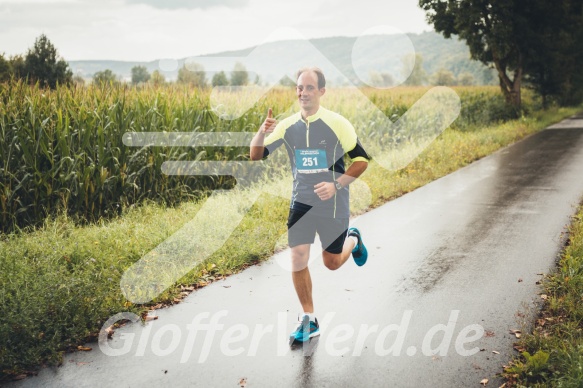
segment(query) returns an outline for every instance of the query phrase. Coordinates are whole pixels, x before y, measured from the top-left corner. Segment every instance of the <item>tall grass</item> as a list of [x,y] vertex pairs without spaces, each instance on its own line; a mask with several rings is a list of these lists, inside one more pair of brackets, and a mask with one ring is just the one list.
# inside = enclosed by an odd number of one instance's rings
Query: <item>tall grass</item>
[[[181,147],[153,147],[131,148],[124,145],[122,139],[125,132],[228,132],[251,132],[256,130],[264,119],[268,104],[279,114],[288,114],[295,99],[293,89],[275,89],[235,120],[220,119],[221,105],[211,106],[210,91],[178,86],[135,88],[122,85],[106,85],[48,90],[18,82],[0,84],[0,232],[9,232],[22,227],[40,225],[46,217],[64,212],[82,222],[120,214],[127,208],[148,199],[169,205],[203,196],[210,190],[233,185],[233,180],[223,176],[165,176],[159,167],[167,160],[241,160],[247,151],[241,148]],[[502,98],[494,87],[458,88],[462,101],[462,114],[453,127],[466,130],[506,118]],[[399,88],[383,91],[370,88],[362,91],[386,116],[396,118],[405,113],[410,106],[426,92],[428,88]],[[325,106],[340,112],[353,121],[354,125],[370,138],[375,136],[372,116],[362,112],[353,91],[334,90],[325,96]]]
[[133,89],[126,86],[111,86],[80,88],[61,87],[54,91],[31,87],[20,82],[0,84],[0,231],[10,231],[17,227],[40,224],[48,216],[62,210],[83,220],[95,220],[103,216],[120,213],[126,208],[147,199],[172,204],[199,196],[207,189],[229,183],[227,178],[184,177],[163,175],[159,166],[166,160],[194,160],[203,153],[212,160],[235,159],[242,150],[195,149],[191,147],[157,147],[129,148],[122,143],[123,134],[130,131],[247,131],[261,119],[250,115],[244,119],[232,121],[219,120],[208,106],[208,92],[178,87]]
[[583,332],[581,327],[583,320],[583,307],[581,290],[583,289],[583,206],[580,206],[569,228],[569,239],[562,252],[556,269],[545,277],[542,292],[546,299],[542,309],[534,324],[533,330],[522,337],[517,347],[522,353],[513,359],[505,369],[506,387],[581,387],[583,380]]

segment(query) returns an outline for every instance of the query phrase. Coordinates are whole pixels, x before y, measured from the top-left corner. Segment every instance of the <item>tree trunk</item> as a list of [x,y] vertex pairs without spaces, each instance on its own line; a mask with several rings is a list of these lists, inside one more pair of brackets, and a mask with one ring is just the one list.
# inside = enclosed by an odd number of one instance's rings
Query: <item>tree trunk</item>
[[503,65],[496,55],[493,55],[496,69],[498,73],[501,90],[508,104],[513,107],[517,114],[520,112],[521,104],[521,84],[523,71],[522,64],[522,55],[519,55],[518,65],[513,74],[513,79],[510,79],[506,71],[506,65]]

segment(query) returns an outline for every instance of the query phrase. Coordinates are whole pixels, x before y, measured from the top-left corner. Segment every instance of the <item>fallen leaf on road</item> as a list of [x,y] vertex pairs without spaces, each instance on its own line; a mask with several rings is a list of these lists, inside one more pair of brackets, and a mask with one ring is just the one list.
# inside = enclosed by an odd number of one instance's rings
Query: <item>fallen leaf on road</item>
[[81,351],[90,351],[93,349],[90,347],[78,346],[77,349]]
[[240,387],[245,387],[247,382],[247,379],[245,378],[241,378],[239,382]]
[[523,280],[524,279],[520,278],[518,280],[519,284],[521,282],[523,282]]
[[480,383],[481,385],[486,386],[488,384],[489,380],[487,379],[482,379]]
[[521,353],[527,350],[525,348],[521,346],[516,344],[512,347],[517,351]]
[[151,315],[147,315],[145,318],[146,323],[148,321],[157,320],[158,318],[158,316]]
[[516,330],[512,329],[511,328],[510,333],[515,335],[517,339],[521,337],[521,330]]
[[222,287],[226,288],[230,288],[232,286],[229,285],[227,285]]
[[26,378],[28,376],[25,374],[20,374],[22,375],[18,375],[13,378],[13,380],[21,380]]
[[494,351],[491,352],[495,354],[500,354],[500,352],[494,350]]
[[540,295],[541,299],[546,300],[548,299],[548,296],[546,294],[542,294]]

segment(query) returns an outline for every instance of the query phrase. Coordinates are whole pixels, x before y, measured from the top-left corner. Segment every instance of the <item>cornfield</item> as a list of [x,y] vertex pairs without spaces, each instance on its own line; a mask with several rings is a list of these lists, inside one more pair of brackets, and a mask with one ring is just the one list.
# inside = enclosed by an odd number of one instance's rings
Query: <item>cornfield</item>
[[[275,89],[241,116],[233,120],[223,120],[209,102],[210,91],[176,85],[140,88],[110,85],[66,88],[50,90],[17,82],[0,84],[0,232],[7,233],[23,227],[39,225],[47,217],[63,211],[81,222],[88,222],[121,213],[126,208],[148,199],[170,205],[202,196],[212,189],[230,187],[234,180],[223,176],[170,176],[162,173],[161,166],[164,161],[223,160],[244,160],[248,150],[242,147],[167,147],[161,146],[127,147],[122,140],[124,133],[132,132],[255,132],[263,121],[268,107],[280,114],[290,111],[295,98],[293,89]],[[486,124],[503,118],[502,99],[497,89],[489,87],[459,88],[463,113],[453,126],[462,130],[478,123]],[[363,89],[363,93],[388,117],[399,118],[428,88],[397,88],[386,91]],[[355,120],[354,127],[366,129],[367,136],[374,136],[374,126],[367,122],[367,116],[354,112],[360,108],[351,102],[349,93],[336,90],[327,93],[323,104]]]

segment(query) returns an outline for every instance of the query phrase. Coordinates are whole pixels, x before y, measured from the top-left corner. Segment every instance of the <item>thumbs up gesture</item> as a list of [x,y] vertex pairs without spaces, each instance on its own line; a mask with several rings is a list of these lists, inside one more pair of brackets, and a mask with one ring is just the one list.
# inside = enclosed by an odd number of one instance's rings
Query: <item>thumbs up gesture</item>
[[260,132],[264,134],[267,134],[273,132],[277,124],[277,121],[273,116],[272,108],[269,108],[268,111],[267,117],[263,123],[260,128]]

